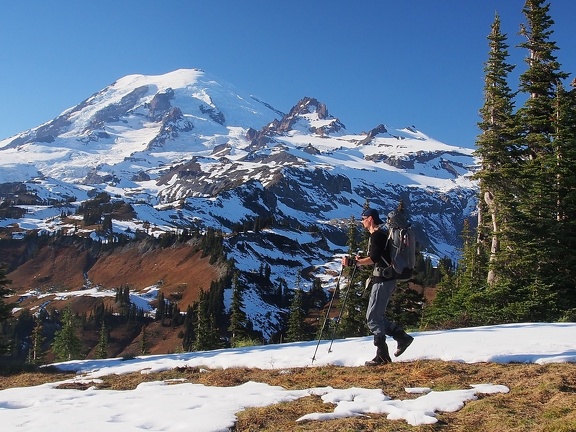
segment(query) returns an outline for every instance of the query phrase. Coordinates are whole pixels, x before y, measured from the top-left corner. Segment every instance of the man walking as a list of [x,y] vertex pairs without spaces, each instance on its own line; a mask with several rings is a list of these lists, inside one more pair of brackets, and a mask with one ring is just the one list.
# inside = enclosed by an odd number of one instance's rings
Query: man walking
[[342,262],[343,266],[354,265],[362,266],[374,264],[373,275],[371,279],[372,285],[366,315],[367,324],[369,329],[374,335],[374,344],[377,348],[376,356],[372,360],[365,362],[365,366],[375,366],[392,362],[386,342],[386,335],[392,336],[397,342],[397,349],[394,354],[397,357],[401,355],[413,341],[413,337],[407,334],[400,324],[390,321],[385,314],[390,299],[396,288],[395,271],[386,263],[391,263],[391,256],[387,230],[382,227],[383,223],[375,209],[367,208],[362,214],[362,224],[370,233],[368,245],[368,254],[365,258],[357,256],[354,261],[344,256]]

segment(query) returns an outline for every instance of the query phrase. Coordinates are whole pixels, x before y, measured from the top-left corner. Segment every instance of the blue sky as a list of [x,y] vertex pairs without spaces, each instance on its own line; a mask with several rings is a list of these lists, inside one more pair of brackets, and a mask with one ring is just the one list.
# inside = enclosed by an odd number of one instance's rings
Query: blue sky
[[[472,147],[477,133],[478,111],[482,104],[483,69],[488,53],[487,37],[496,12],[501,16],[503,32],[509,36],[510,62],[517,65],[516,73],[511,77],[510,87],[517,88],[517,75],[525,70],[525,51],[515,46],[522,41],[518,35],[519,24],[526,20],[521,12],[525,0],[439,1],[420,0],[404,1],[376,0],[349,1],[339,0],[244,1],[146,0],[52,1],[34,0],[22,2],[4,2],[0,10],[0,140],[44,123],[125,75],[132,74],[157,75],[181,68],[199,68],[286,112],[304,96],[315,97],[326,104],[331,114],[338,117],[352,134],[368,130],[382,123],[397,128],[413,125],[426,134],[448,144]],[[555,23],[552,38],[560,49],[556,53],[564,71],[574,76],[576,72],[576,33],[573,29],[576,1],[555,0],[550,9]]]

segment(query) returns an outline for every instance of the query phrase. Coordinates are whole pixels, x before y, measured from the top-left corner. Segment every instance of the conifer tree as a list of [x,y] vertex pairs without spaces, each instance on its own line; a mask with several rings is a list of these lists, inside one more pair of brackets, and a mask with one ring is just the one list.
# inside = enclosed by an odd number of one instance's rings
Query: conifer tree
[[457,286],[456,277],[453,269],[449,267],[447,261],[440,261],[439,268],[441,275],[441,279],[436,288],[436,295],[433,302],[425,308],[423,314],[420,326],[426,329],[445,328],[451,328],[459,326],[458,318],[461,314],[462,310],[461,305],[458,305],[456,293]]
[[11,305],[5,303],[4,299],[13,292],[7,287],[12,282],[6,278],[6,269],[3,265],[0,269],[0,322],[8,319],[11,315]]
[[[349,279],[347,284],[341,297],[341,303],[342,311],[340,321],[338,324],[338,337],[349,337],[364,336],[369,333],[366,324],[365,315],[369,296],[364,287],[360,274],[360,267],[358,267],[353,279]],[[352,277],[352,272],[349,276]]]
[[[363,336],[367,334],[365,315],[368,300],[368,296],[364,294],[364,288],[360,281],[366,280],[370,275],[372,271],[371,266],[361,267],[356,266],[344,268],[342,281],[345,286],[340,286],[340,322],[333,323],[337,328],[338,336],[343,337]],[[358,233],[358,225],[353,215],[349,225],[347,246],[349,245],[348,256],[355,257],[359,248],[368,253],[367,247],[368,239],[367,232]],[[369,203],[366,201],[365,208],[369,208]],[[360,237],[360,243],[357,242]]]
[[184,326],[183,335],[182,346],[185,351],[191,351],[193,348],[195,337],[195,332],[194,327],[195,323],[194,316],[194,309],[192,305],[188,305],[184,321],[183,328]]
[[491,285],[496,281],[497,266],[502,242],[506,243],[505,236],[506,231],[505,222],[509,219],[507,205],[512,202],[519,186],[515,184],[515,175],[520,157],[518,146],[519,131],[514,116],[514,94],[509,87],[508,77],[515,67],[507,63],[508,53],[507,36],[500,31],[500,17],[496,14],[488,39],[490,48],[489,57],[485,65],[484,104],[480,111],[482,119],[479,125],[481,133],[476,142],[477,149],[475,153],[481,158],[481,168],[476,175],[480,183],[480,195],[478,217],[478,255],[489,255],[489,266],[486,277],[487,283]]
[[160,291],[158,295],[158,300],[156,314],[156,320],[160,320],[163,325],[165,313],[166,307],[165,301],[164,294]]
[[[4,299],[13,292],[7,287],[12,282],[6,278],[6,270],[4,266],[0,266],[0,324],[8,319],[11,315],[11,305],[6,303],[5,303]],[[8,341],[0,339],[0,354],[7,349],[9,345]]]
[[174,304],[173,307],[171,321],[171,327],[174,328],[180,325],[181,323],[181,312],[179,306],[176,304]]
[[235,343],[247,336],[247,323],[248,319],[244,311],[243,293],[244,289],[240,283],[238,273],[235,273],[233,277],[232,289],[233,291],[230,312],[230,323],[228,330],[231,334],[231,338],[232,346],[235,346]]
[[52,350],[58,361],[65,361],[79,358],[81,352],[82,346],[81,340],[77,334],[77,319],[69,305],[63,311],[61,318],[61,329],[56,332],[52,346]]
[[[482,267],[478,265],[478,257],[475,237],[468,220],[466,220],[461,234],[463,246],[457,268],[452,268],[450,260],[440,260],[441,279],[436,288],[436,295],[431,305],[425,307],[422,316],[422,324],[426,327],[447,327],[470,326],[490,324],[496,323],[503,315],[496,317],[490,309],[489,299],[495,297],[491,290],[478,289],[484,276],[477,270]],[[403,322],[414,321],[414,315],[410,314]],[[418,298],[414,297],[410,301],[418,302]],[[413,311],[414,307],[405,309]],[[396,308],[392,305],[392,311]]]
[[211,319],[208,310],[207,299],[207,295],[202,289],[199,294],[197,313],[197,317],[195,333],[196,335],[195,346],[195,350],[199,351],[204,350],[208,350],[212,348],[211,325]]
[[464,220],[463,229],[461,235],[463,245],[459,262],[459,268],[458,275],[460,288],[469,292],[478,291],[483,287],[484,283],[486,263],[484,262],[485,255],[477,253],[476,240],[471,227],[469,220]]
[[39,317],[35,319],[35,325],[33,330],[31,342],[31,346],[29,352],[29,357],[28,361],[32,364],[39,365],[43,363],[45,356],[45,352],[43,346],[46,339],[43,334],[44,330],[42,323],[42,319]]
[[127,285],[126,284],[123,288],[122,295],[122,303],[128,305],[131,303],[130,296],[130,287]]
[[358,249],[358,230],[357,226],[358,222],[356,220],[354,216],[351,216],[348,226],[347,244],[348,248],[348,256],[354,256]]
[[312,308],[321,309],[325,305],[328,300],[326,293],[319,278],[315,278],[312,283],[312,287],[308,294],[308,301],[305,305],[305,309],[308,310]]
[[146,329],[146,325],[142,325],[141,331],[140,348],[140,355],[144,355],[148,354],[148,338]]
[[[548,13],[550,5],[541,0],[526,0],[523,12],[528,22],[521,27],[521,33],[527,40],[519,46],[529,51],[526,60],[528,68],[520,77],[520,89],[528,98],[518,113],[519,120],[524,129],[522,138],[524,157],[523,169],[516,173],[523,186],[517,206],[513,209],[512,248],[518,256],[509,265],[521,290],[529,286],[530,297],[527,301],[527,319],[538,320],[558,316],[562,289],[558,284],[558,275],[571,271],[565,267],[564,233],[558,229],[558,219],[562,207],[558,165],[561,154],[557,134],[558,105],[557,101],[558,87],[567,75],[560,70],[560,65],[554,53],[558,48],[551,39],[553,21]],[[574,168],[575,160],[564,160],[570,166]]]
[[557,85],[567,77],[566,73],[560,71],[560,65],[554,53],[558,48],[550,38],[553,33],[552,26],[554,22],[549,14],[550,4],[544,4],[545,0],[526,0],[523,12],[527,20],[526,25],[521,25],[520,33],[527,39],[519,46],[528,50],[526,61],[529,67],[520,77],[520,90],[529,96],[523,107],[519,111],[520,118],[525,128],[525,142],[527,154],[532,159],[549,153],[554,154],[552,138],[554,127],[555,110],[552,102],[556,94]]
[[288,327],[286,337],[286,342],[293,342],[306,340],[308,339],[307,328],[305,321],[305,313],[303,307],[303,294],[302,290],[299,286],[294,290],[294,294],[291,301],[288,322]]
[[100,330],[99,340],[96,351],[96,358],[103,359],[108,358],[108,329],[103,321]]
[[[488,322],[494,321],[543,320],[557,319],[576,306],[576,297],[573,286],[576,275],[574,253],[576,230],[576,208],[574,196],[576,165],[574,137],[574,91],[565,92],[562,81],[568,76],[561,69],[554,52],[559,48],[551,39],[553,21],[549,15],[550,3],[543,0],[526,0],[522,11],[527,20],[519,32],[526,40],[518,46],[527,50],[527,70],[520,75],[519,92],[525,94],[526,102],[517,112],[513,113],[513,95],[507,85],[507,78],[513,67],[506,63],[507,53],[506,37],[500,32],[500,23],[497,15],[490,36],[490,56],[486,66],[485,103],[481,110],[482,120],[479,124],[482,134],[478,137],[476,154],[481,158],[482,166],[476,177],[480,180],[481,198],[477,238],[480,261],[473,265],[482,267],[484,258],[489,255],[487,282],[492,291],[474,291],[466,300],[468,313],[476,315],[475,321]],[[474,274],[469,271],[471,257],[468,250],[465,255],[467,265],[458,267],[457,281],[464,284],[477,283]]]
[[423,295],[414,289],[411,289],[407,286],[408,282],[403,282],[398,284],[397,290],[391,300],[387,309],[387,317],[392,321],[399,322],[406,328],[416,328],[419,326],[422,316],[422,312],[425,305],[425,299]]
[[[559,286],[559,306],[561,310],[566,311],[562,319],[570,321],[576,319],[576,290],[574,290],[574,282],[576,278],[576,230],[576,88],[568,91],[560,83],[557,90],[555,124],[556,128],[554,136],[557,150],[557,166],[556,181],[558,189],[557,225],[554,237],[558,239],[558,249],[572,252],[563,254],[562,264],[563,268],[557,273],[557,282]],[[576,79],[572,83],[573,88],[576,84]]]

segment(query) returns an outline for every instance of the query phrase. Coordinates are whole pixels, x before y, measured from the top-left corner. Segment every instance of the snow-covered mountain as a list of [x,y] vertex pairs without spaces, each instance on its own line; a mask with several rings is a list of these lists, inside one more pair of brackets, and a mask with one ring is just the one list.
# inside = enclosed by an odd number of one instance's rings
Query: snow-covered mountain
[[329,113],[326,105],[312,98],[305,97],[285,114],[262,101],[248,95],[198,69],[182,69],[158,76],[130,75],[119,80],[42,125],[0,141],[0,198],[5,206],[10,202],[22,212],[5,213],[0,228],[17,236],[30,229],[66,233],[79,229],[62,214],[73,215],[79,204],[101,192],[130,204],[134,212],[130,220],[111,220],[114,233],[129,235],[140,229],[155,233],[189,227],[214,227],[231,234],[239,224],[249,227],[273,220],[270,230],[248,230],[227,239],[228,254],[243,271],[255,271],[264,263],[271,264],[273,276],[293,280],[299,268],[321,268],[334,261],[335,255],[346,251],[345,243],[350,217],[358,218],[366,200],[385,214],[403,200],[408,207],[422,247],[429,255],[455,257],[464,220],[475,211],[477,188],[471,177],[476,165],[471,149],[442,144],[413,127],[394,129],[380,123],[365,132],[348,132],[341,120]]

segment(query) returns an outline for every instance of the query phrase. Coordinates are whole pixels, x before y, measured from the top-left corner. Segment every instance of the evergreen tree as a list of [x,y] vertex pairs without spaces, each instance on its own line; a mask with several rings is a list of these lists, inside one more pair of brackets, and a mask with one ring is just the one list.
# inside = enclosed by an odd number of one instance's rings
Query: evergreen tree
[[436,287],[436,294],[433,302],[424,309],[421,321],[421,327],[425,329],[448,328],[452,328],[461,327],[462,322],[465,315],[460,300],[456,273],[454,269],[446,259],[439,263],[439,269],[441,276],[440,281]]
[[11,355],[16,358],[26,358],[30,344],[30,338],[35,325],[34,318],[28,309],[23,309],[16,320],[15,326],[14,324],[9,338],[12,342],[12,346]]
[[182,346],[185,351],[191,351],[193,348],[195,338],[195,334],[194,325],[195,327],[194,313],[195,311],[192,305],[189,305],[187,309],[184,321],[183,328],[183,335]]
[[96,358],[103,359],[108,358],[108,330],[104,322],[102,322],[100,333],[99,340],[96,351]]
[[127,285],[126,284],[123,288],[122,295],[122,303],[126,305],[127,305],[131,304],[130,295],[130,287]]
[[358,223],[354,217],[355,216],[351,216],[348,226],[347,244],[348,248],[348,256],[355,256],[358,250],[358,230],[357,225]]
[[527,155],[533,159],[548,154],[554,154],[552,138],[555,131],[554,125],[555,111],[553,100],[556,94],[556,88],[568,75],[560,70],[560,65],[554,53],[558,49],[555,42],[549,40],[553,32],[551,27],[554,23],[549,14],[550,3],[546,4],[544,0],[526,0],[523,12],[527,20],[527,24],[521,26],[520,32],[527,40],[519,46],[528,50],[527,62],[528,68],[520,77],[520,90],[529,96],[524,105],[519,111],[520,118],[525,130],[524,138],[526,147]]
[[231,334],[231,340],[232,346],[236,346],[236,342],[237,342],[248,337],[248,319],[244,310],[243,291],[245,290],[239,281],[238,273],[234,273],[232,289],[233,290],[231,307],[230,312],[230,323],[228,330]]
[[[523,10],[526,20],[519,33],[526,38],[520,46],[528,51],[526,58],[528,68],[520,77],[519,91],[527,97],[524,104],[514,115],[513,96],[507,84],[508,74],[514,69],[508,64],[506,38],[500,31],[500,22],[497,15],[490,36],[490,55],[486,66],[485,103],[481,110],[482,120],[479,124],[482,134],[477,138],[478,154],[483,164],[477,175],[481,191],[476,252],[478,259],[474,260],[470,248],[464,250],[465,265],[459,265],[456,273],[457,293],[466,293],[461,311],[467,315],[467,320],[484,323],[535,320],[552,320],[560,318],[576,308],[576,296],[573,287],[576,276],[576,257],[571,253],[576,245],[576,208],[574,196],[576,166],[574,106],[574,92],[564,90],[562,81],[566,78],[554,53],[558,49],[551,39],[553,21],[549,15],[550,5],[542,0],[526,0]],[[491,290],[483,290],[475,268],[482,269],[489,258],[486,281]]]
[[77,334],[77,330],[78,326],[76,317],[68,305],[63,311],[61,318],[61,329],[56,332],[52,346],[52,350],[55,356],[58,361],[65,361],[79,358],[81,352],[82,346],[81,340]]
[[35,324],[34,329],[32,335],[31,344],[29,354],[28,362],[32,364],[39,365],[44,362],[45,354],[44,350],[43,345],[46,339],[43,334],[44,330],[42,323],[42,319],[39,317],[35,319]]
[[281,278],[278,278],[277,295],[276,293],[278,307],[283,308],[288,307],[290,303],[290,290],[285,279]]
[[464,225],[462,236],[463,247],[458,265],[454,270],[450,260],[440,260],[440,267],[441,279],[436,288],[436,295],[431,305],[424,308],[422,315],[422,325],[426,328],[449,328],[487,324],[491,324],[495,322],[486,322],[485,311],[478,297],[482,298],[483,291],[478,289],[479,279],[483,278],[476,271],[477,265],[476,242],[467,220]]
[[391,300],[387,309],[387,317],[392,321],[400,323],[407,328],[416,328],[419,326],[422,316],[422,312],[425,305],[425,300],[424,296],[415,290],[408,287],[408,282],[398,283],[396,291]]
[[[208,338],[209,345],[209,349],[217,349],[225,347],[220,338],[219,328],[217,324],[217,320],[215,314],[210,314],[209,319],[209,334],[208,332],[209,340]],[[250,327],[250,331],[252,330]]]
[[476,245],[476,240],[474,236],[473,231],[468,220],[465,219],[461,236],[463,245],[461,258],[459,262],[459,285],[464,289],[471,291],[477,291],[484,286],[486,264],[484,260],[486,256],[478,253]]
[[174,304],[173,306],[171,322],[171,327],[174,328],[180,325],[181,323],[181,312],[177,304]]
[[267,281],[270,281],[271,271],[271,267],[267,262],[264,269],[264,276]]
[[305,312],[303,308],[303,293],[301,288],[298,287],[294,290],[294,294],[291,301],[288,322],[288,327],[286,337],[286,342],[293,342],[307,340],[308,336],[307,327],[305,321]]
[[166,305],[165,301],[164,294],[160,291],[158,295],[158,301],[156,313],[156,320],[160,320],[163,325],[165,315]]
[[479,125],[481,133],[476,142],[477,148],[476,153],[481,159],[481,168],[476,175],[480,183],[480,195],[478,217],[478,255],[489,255],[490,266],[487,270],[486,280],[490,285],[496,281],[496,269],[503,239],[506,232],[505,221],[509,219],[507,207],[513,201],[521,186],[515,182],[518,165],[521,159],[518,144],[519,132],[514,114],[514,95],[508,84],[508,77],[515,67],[507,63],[508,53],[507,36],[500,31],[500,18],[496,14],[489,37],[489,57],[485,65],[484,104],[480,111],[482,119]]
[[[352,266],[344,269],[340,291],[340,310],[339,314],[340,318],[339,322],[331,323],[337,327],[337,333],[339,337],[344,337],[363,336],[367,334],[366,320],[365,315],[368,302],[369,293],[365,291],[367,288],[363,282],[372,276],[372,266]],[[367,238],[364,236],[361,246],[367,252]],[[353,231],[349,231],[349,234],[357,235],[357,230]],[[350,252],[353,257],[357,254]]]
[[230,282],[228,274],[224,277],[217,281],[213,281],[210,286],[210,290],[208,292],[208,308],[209,314],[214,316],[216,326],[220,328],[225,328],[228,316],[226,316],[224,304],[224,289],[229,286]]
[[341,304],[341,309],[340,322],[332,323],[337,326],[337,335],[340,337],[351,337],[364,336],[368,334],[368,330],[365,317],[369,294],[365,290],[360,274],[360,267],[358,267],[352,280],[352,271],[348,277],[348,282],[346,287],[342,287]]
[[195,346],[195,350],[199,351],[204,350],[208,350],[212,348],[211,322],[211,318],[208,311],[207,296],[205,292],[201,289],[199,296],[197,310],[197,316],[195,333],[196,335]]
[[[0,266],[0,324],[7,320],[11,317],[11,307],[12,305],[5,303],[4,299],[13,292],[7,287],[12,282],[6,278],[6,270],[4,266]],[[0,354],[8,348],[9,342],[5,340],[0,339]]]
[[[563,86],[559,84],[557,95],[556,131],[554,137],[557,147],[558,154],[557,161],[557,175],[558,195],[557,232],[554,237],[559,241],[558,249],[565,251],[576,251],[576,88],[566,92]],[[576,291],[573,287],[576,279],[576,253],[564,253],[562,270],[558,272],[557,278],[559,286],[560,309],[566,312],[562,319],[572,321],[576,318]],[[576,86],[576,80],[572,82],[572,86]]]
[[[529,287],[525,320],[539,320],[557,318],[560,313],[562,298],[566,288],[558,284],[558,275],[572,272],[566,266],[564,240],[566,233],[558,229],[560,213],[563,206],[561,199],[563,182],[560,181],[558,160],[566,155],[561,153],[558,138],[558,87],[567,75],[560,70],[560,65],[554,53],[558,49],[551,39],[553,21],[549,15],[549,5],[540,0],[527,0],[523,10],[528,24],[521,26],[521,33],[527,40],[519,46],[528,50],[527,60],[528,68],[520,77],[520,90],[528,96],[525,104],[517,113],[523,129],[522,139],[524,156],[523,169],[515,173],[523,186],[511,220],[512,229],[511,248],[516,255],[509,265],[520,292]],[[565,164],[573,170],[576,160],[563,160]]]
[[308,294],[304,307],[306,311],[310,310],[312,308],[317,309],[321,309],[325,305],[328,300],[326,293],[319,278],[315,278],[312,283],[312,287]]
[[146,329],[146,325],[142,325],[141,331],[140,348],[140,354],[143,355],[147,355],[148,353],[148,338]]

